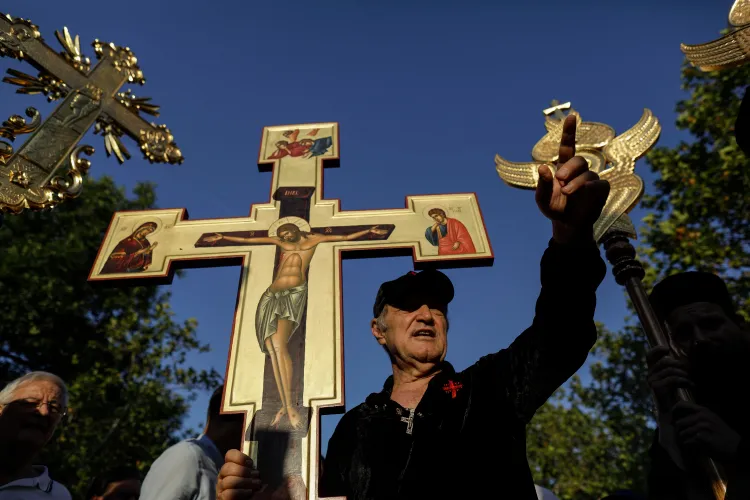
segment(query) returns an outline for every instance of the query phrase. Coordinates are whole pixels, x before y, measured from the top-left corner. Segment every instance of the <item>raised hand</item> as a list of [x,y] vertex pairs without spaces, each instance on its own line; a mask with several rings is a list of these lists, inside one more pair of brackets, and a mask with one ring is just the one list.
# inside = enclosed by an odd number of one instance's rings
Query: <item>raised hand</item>
[[259,476],[259,472],[253,468],[253,462],[249,457],[238,450],[229,450],[225,457],[225,463],[221,468],[217,479],[216,494],[217,500],[243,500],[261,497],[255,494],[259,492],[263,489]]
[[148,247],[139,250],[135,252],[135,255],[141,255],[145,254],[152,253],[158,244],[158,242],[154,243]]
[[553,238],[560,243],[567,243],[574,240],[593,240],[593,224],[599,217],[609,194],[609,182],[600,179],[596,173],[589,170],[585,159],[575,155],[576,115],[568,115],[564,122],[557,163],[554,175],[549,165],[540,165],[539,170],[539,178],[536,191],[536,200],[541,212],[553,222]]

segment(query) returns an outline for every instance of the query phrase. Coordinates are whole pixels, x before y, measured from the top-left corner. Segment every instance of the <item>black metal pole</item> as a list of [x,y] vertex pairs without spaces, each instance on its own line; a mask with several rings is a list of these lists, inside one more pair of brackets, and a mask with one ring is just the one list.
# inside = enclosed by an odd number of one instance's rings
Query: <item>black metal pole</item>
[[[601,240],[607,259],[612,266],[612,272],[618,284],[625,287],[636,311],[650,347],[663,346],[670,347],[669,339],[649,301],[642,282],[645,272],[643,266],[636,258],[636,252],[627,234],[617,230],[610,230],[605,233]],[[717,500],[723,500],[726,493],[726,482],[716,462],[707,456],[700,464],[707,474],[712,484],[713,493]],[[678,389],[677,398],[681,401],[693,401],[693,397],[687,389]]]

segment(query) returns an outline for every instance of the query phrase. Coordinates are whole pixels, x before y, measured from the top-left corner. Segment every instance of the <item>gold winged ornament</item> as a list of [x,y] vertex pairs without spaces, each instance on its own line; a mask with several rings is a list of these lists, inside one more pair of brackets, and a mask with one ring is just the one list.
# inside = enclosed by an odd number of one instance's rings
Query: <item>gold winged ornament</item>
[[[600,216],[594,226],[594,237],[598,243],[608,229],[615,227],[635,239],[637,235],[634,227],[627,214],[639,201],[644,191],[643,180],[634,173],[635,162],[653,147],[662,131],[659,123],[650,110],[645,109],[641,118],[633,127],[617,137],[611,126],[595,122],[586,122],[566,103],[571,113],[575,113],[578,126],[576,133],[576,154],[586,159],[591,170],[599,174],[600,178],[610,183],[610,193]],[[538,170],[541,165],[556,162],[562,131],[563,115],[560,111],[561,105],[545,110],[545,125],[548,132],[532,149],[532,162],[511,162],[496,154],[495,158],[496,168],[500,178],[510,186],[526,189],[535,189],[538,181]]]
[[750,0],[736,0],[730,10],[728,20],[733,30],[718,39],[706,43],[694,45],[681,44],[681,49],[686,55],[691,64],[705,71],[720,70],[744,64],[750,60]]

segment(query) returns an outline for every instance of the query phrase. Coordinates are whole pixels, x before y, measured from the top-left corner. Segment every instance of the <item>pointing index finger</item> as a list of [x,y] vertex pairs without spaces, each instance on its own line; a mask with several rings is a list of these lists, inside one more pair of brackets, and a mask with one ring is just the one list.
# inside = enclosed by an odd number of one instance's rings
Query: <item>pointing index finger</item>
[[560,144],[557,165],[561,166],[575,156],[575,147],[576,131],[577,123],[575,114],[570,114],[564,119]]

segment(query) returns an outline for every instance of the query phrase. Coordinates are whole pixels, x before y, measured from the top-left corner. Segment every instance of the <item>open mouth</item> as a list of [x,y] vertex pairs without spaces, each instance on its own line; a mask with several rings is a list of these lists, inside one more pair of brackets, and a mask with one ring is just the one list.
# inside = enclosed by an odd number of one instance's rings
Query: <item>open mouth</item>
[[421,329],[419,330],[418,330],[412,334],[413,337],[422,338],[434,338],[436,335],[434,331],[427,329]]

